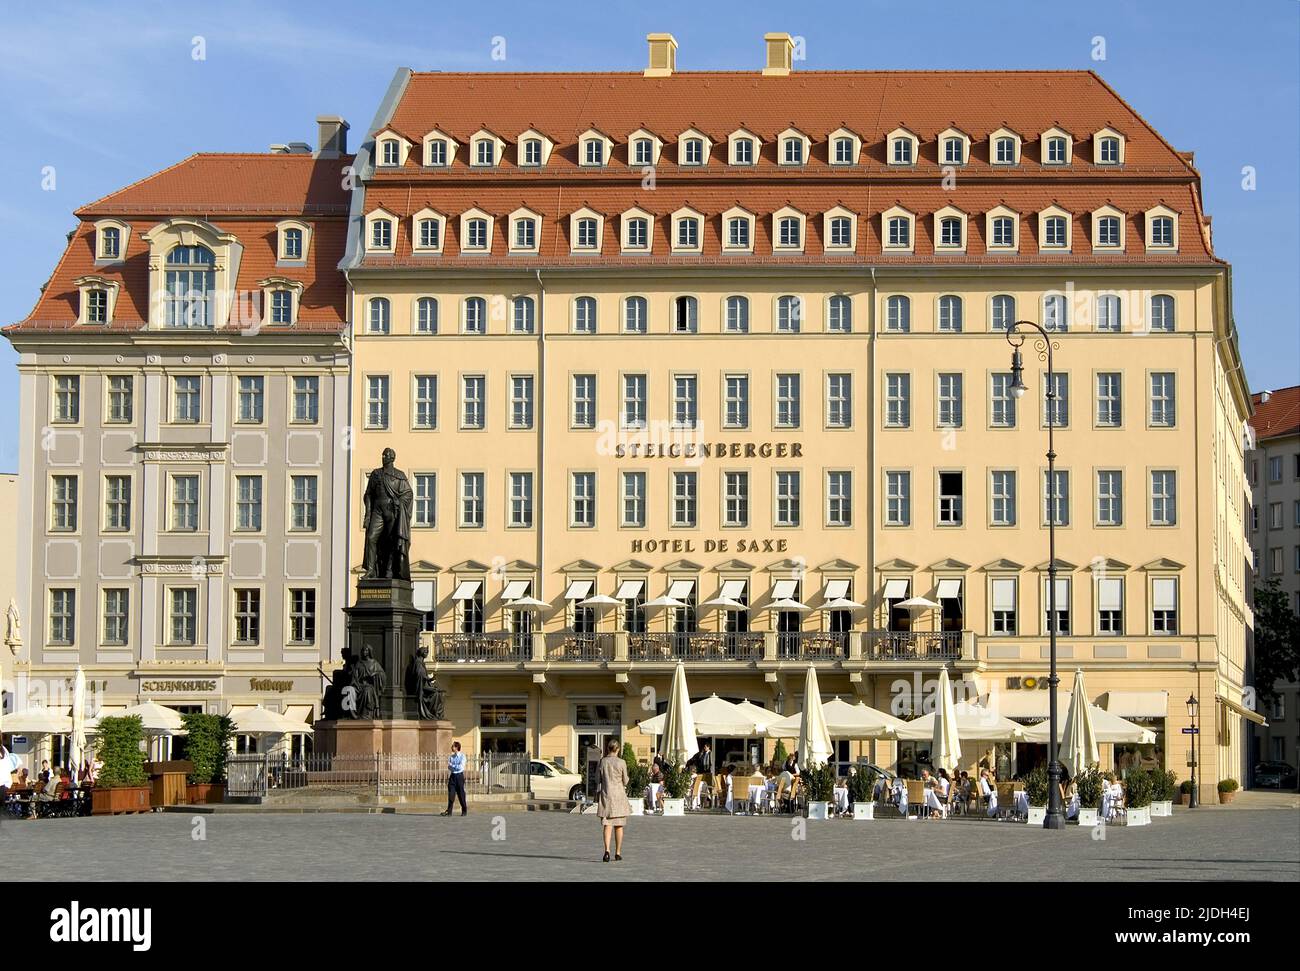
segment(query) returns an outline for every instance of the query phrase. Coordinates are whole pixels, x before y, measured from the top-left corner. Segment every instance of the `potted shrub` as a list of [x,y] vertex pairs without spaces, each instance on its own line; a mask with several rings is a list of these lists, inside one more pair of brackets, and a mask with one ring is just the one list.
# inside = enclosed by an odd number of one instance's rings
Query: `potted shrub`
[[187,732],[187,754],[194,767],[187,777],[187,797],[190,804],[220,803],[224,799],[226,775],[226,758],[232,733],[232,723],[227,716],[205,713],[182,714],[182,720]]
[[1078,775],[1075,780],[1080,806],[1078,816],[1078,825],[1093,827],[1098,824],[1100,807],[1105,784],[1105,781],[1097,765],[1093,765]]
[[1237,780],[1230,778],[1220,780],[1217,787],[1219,796],[1219,800],[1221,804],[1226,804],[1232,802],[1239,787]]
[[1180,805],[1185,806],[1189,805],[1190,800],[1190,796],[1193,790],[1193,784],[1191,780],[1184,780],[1179,787],[1179,791],[1180,795],[1179,800]]
[[1167,817],[1172,816],[1173,799],[1177,784],[1176,773],[1172,770],[1166,770],[1158,768],[1151,771],[1152,786],[1151,817]]
[[148,812],[151,807],[150,795],[151,791],[144,768],[143,735],[141,720],[138,716],[124,717],[107,717],[100,720],[97,753],[102,765],[92,792],[92,814],[113,814],[127,812]]
[[848,781],[849,796],[852,806],[852,815],[855,820],[869,820],[874,819],[874,786],[877,774],[864,766],[860,765],[852,769]]
[[1041,827],[1045,821],[1049,787],[1049,782],[1046,767],[1039,766],[1026,775],[1024,781],[1024,787],[1028,804],[1027,824]]
[[806,794],[806,818],[816,820],[824,820],[829,818],[829,806],[832,799],[836,776],[834,766],[827,763],[806,766],[801,775]]
[[1128,826],[1149,825],[1151,818],[1151,805],[1153,786],[1152,773],[1144,770],[1132,769],[1125,778],[1125,821]]
[[624,744],[623,757],[627,764],[628,780],[626,791],[630,808],[630,814],[638,816],[644,813],[645,792],[649,784],[650,772],[649,768],[636,760],[634,752],[629,744]]
[[663,816],[685,816],[685,799],[690,790],[691,778],[691,770],[678,763],[669,763],[664,765],[664,785],[665,795],[663,809]]
[[774,770],[779,773],[782,769],[788,757],[788,753],[784,745],[783,740],[778,739],[775,746],[771,764]]

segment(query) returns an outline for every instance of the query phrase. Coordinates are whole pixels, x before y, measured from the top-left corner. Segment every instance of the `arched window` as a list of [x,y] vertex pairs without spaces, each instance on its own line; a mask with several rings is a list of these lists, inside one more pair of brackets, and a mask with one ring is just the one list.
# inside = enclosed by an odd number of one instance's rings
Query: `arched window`
[[179,244],[167,254],[165,273],[165,286],[166,326],[180,328],[209,328],[214,326],[212,302],[215,290],[214,253],[203,245],[184,246]]
[[390,330],[390,303],[387,298],[377,297],[369,300],[369,312],[367,332],[373,334],[388,334]]
[[890,218],[888,226],[888,246],[905,248],[911,246],[910,235],[910,221],[907,217],[898,216]]
[[1068,306],[1065,295],[1060,294],[1049,294],[1043,298],[1043,326],[1046,331],[1063,332],[1068,330],[1069,323],[1068,316]]
[[828,305],[828,331],[836,333],[850,333],[852,329],[852,306],[851,299],[846,295],[834,295],[829,298]]
[[624,299],[624,333],[645,333],[647,328],[647,302],[644,297],[634,296]]
[[1098,295],[1096,302],[1096,314],[1095,327],[1098,332],[1119,332],[1121,328],[1121,307],[1119,295],[1111,294]]
[[741,295],[728,296],[726,303],[726,315],[725,328],[728,333],[749,333],[749,299]]
[[590,296],[582,296],[575,299],[574,308],[574,333],[580,333],[595,334],[597,327],[597,307],[595,298]]
[[438,301],[432,297],[422,297],[417,302],[417,333],[424,334],[436,334],[438,327]]
[[1150,302],[1150,330],[1160,332],[1172,332],[1175,328],[1175,316],[1174,301],[1172,295],[1153,295]]
[[596,218],[584,217],[577,220],[577,229],[576,248],[583,249],[596,249],[598,240],[598,224]]
[[960,333],[962,329],[963,310],[961,297],[954,295],[946,295],[939,299],[939,308],[938,330],[942,332]]
[[1160,216],[1153,219],[1151,246],[1170,247],[1174,245],[1174,220],[1167,216]]
[[896,295],[888,298],[886,304],[886,330],[890,332],[905,333],[910,332],[910,298],[904,295]]
[[1014,297],[1007,295],[997,295],[992,298],[991,307],[991,326],[994,331],[1007,331],[1015,320],[1015,302]]
[[284,230],[283,245],[283,259],[288,260],[300,260],[304,258],[303,247],[303,230],[296,228],[288,228]]
[[1044,222],[1044,247],[1063,248],[1068,245],[1067,234],[1067,220],[1060,216],[1050,216]]
[[1121,242],[1121,223],[1119,217],[1109,216],[1104,216],[1099,219],[1097,234],[1097,246],[1102,247],[1118,247]]
[[996,247],[1011,247],[1015,245],[1014,219],[1007,216],[999,216],[992,219],[992,245]]
[[787,295],[778,298],[777,307],[777,322],[776,331],[785,333],[799,333],[801,329],[802,313],[802,301],[800,297]]
[[115,227],[105,227],[100,230],[100,259],[115,260],[120,258],[120,243],[121,237],[120,230]]
[[693,333],[697,332],[698,316],[698,300],[692,296],[679,296],[674,300],[673,319],[673,332],[678,333]]
[[959,247],[963,246],[962,233],[962,220],[956,217],[946,217],[941,220],[940,227],[940,245],[947,247]]
[[513,299],[512,306],[512,329],[514,333],[531,334],[535,332],[535,303],[532,297],[526,296],[518,296]]
[[481,334],[486,332],[486,300],[481,297],[470,297],[465,300],[464,307],[464,333]]

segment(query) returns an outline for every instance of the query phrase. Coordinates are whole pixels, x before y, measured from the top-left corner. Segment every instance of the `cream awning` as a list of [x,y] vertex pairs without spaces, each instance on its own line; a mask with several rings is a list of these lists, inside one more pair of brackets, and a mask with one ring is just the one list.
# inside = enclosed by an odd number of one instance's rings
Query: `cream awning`
[[482,580],[466,580],[458,583],[453,595],[453,601],[462,601],[474,598],[478,593],[482,583]]
[[624,580],[620,585],[616,594],[616,598],[620,600],[630,600],[635,599],[642,595],[645,583],[643,580]]
[[672,581],[667,596],[672,599],[683,601],[689,600],[694,594],[694,580],[684,579]]
[[503,590],[502,599],[508,602],[517,600],[528,595],[531,584],[531,580],[513,580],[509,581]]
[[430,580],[418,580],[413,583],[412,603],[415,608],[423,612],[428,613],[434,611],[434,582]]
[[889,600],[899,600],[906,599],[908,595],[909,581],[905,579],[890,579],[886,581],[884,591],[884,599]]
[[302,722],[308,724],[312,723],[313,705],[288,705],[285,712],[285,716],[288,720],[296,722]]
[[937,593],[937,598],[941,601],[945,599],[960,599],[961,595],[961,587],[962,581],[959,579],[941,579],[938,584]]
[[1168,691],[1109,691],[1106,696],[1105,710],[1124,718],[1165,718],[1168,712]]
[[784,579],[775,581],[772,587],[771,598],[773,600],[795,599],[798,591],[798,580],[792,579]]
[[1152,580],[1152,606],[1154,610],[1175,610],[1177,603],[1177,582],[1176,578],[1160,577]]
[[848,598],[848,594],[850,581],[846,579],[831,579],[826,582],[823,594],[824,600],[829,601]]
[[719,595],[719,599],[739,600],[745,596],[746,586],[746,581],[742,579],[729,579],[723,581]]
[[584,580],[577,580],[571,581],[564,595],[565,601],[582,600],[589,596],[591,590],[594,584],[593,580],[588,579]]
[[1016,602],[1016,580],[1008,578],[995,578],[992,582],[992,609],[998,611],[1014,611]]
[[1258,713],[1245,708],[1239,704],[1221,695],[1216,695],[1216,699],[1225,707],[1250,721],[1255,724],[1262,726],[1267,726],[1268,722],[1263,716]]

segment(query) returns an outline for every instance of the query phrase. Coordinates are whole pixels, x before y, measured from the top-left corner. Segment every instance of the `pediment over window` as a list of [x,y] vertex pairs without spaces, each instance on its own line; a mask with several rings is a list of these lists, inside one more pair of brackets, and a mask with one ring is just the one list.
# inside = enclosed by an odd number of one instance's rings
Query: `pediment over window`
[[918,569],[918,565],[914,563],[901,558],[893,558],[876,564],[876,570],[893,572],[900,571],[913,571]]
[[[1061,571],[1070,572],[1078,569],[1077,565],[1062,559],[1058,557],[1055,561],[1057,572]],[[1034,567],[1035,571],[1046,572],[1049,570],[1049,563],[1045,561]]]
[[830,572],[850,572],[860,569],[859,565],[841,558],[835,558],[824,563],[815,568],[822,573]]
[[1140,569],[1146,571],[1173,571],[1185,569],[1185,565],[1182,563],[1167,557],[1161,557],[1143,564]]
[[1015,561],[1005,558],[1000,558],[983,565],[980,569],[985,572],[1017,572],[1024,569],[1024,565]]
[[722,563],[718,564],[714,567],[714,572],[751,572],[756,569],[754,565],[736,558],[732,558]]
[[970,564],[951,558],[945,558],[929,565],[926,570],[935,572],[956,571],[965,571],[970,569]]
[[769,573],[780,572],[791,573],[801,575],[807,572],[807,564],[803,561],[790,558],[785,558],[774,562],[765,567],[764,570]]
[[503,569],[508,572],[534,572],[538,569],[537,565],[529,561],[521,559],[516,559],[508,562],[504,565]]
[[602,568],[600,564],[584,559],[577,559],[561,566],[560,571],[566,573],[588,573],[601,570]]
[[414,561],[410,565],[411,573],[432,574],[441,572],[442,567],[427,560],[422,559]]
[[491,570],[491,566],[476,560],[468,559],[456,564],[451,567],[450,571],[456,573],[485,573]]
[[662,572],[668,573],[679,572],[699,572],[704,570],[703,565],[685,558],[681,558],[667,564],[662,567]]
[[1090,563],[1088,568],[1097,574],[1117,572],[1124,572],[1131,569],[1131,565],[1110,557],[1093,559]]
[[632,559],[628,559],[614,565],[611,569],[616,572],[651,572],[654,568],[652,565],[640,560]]

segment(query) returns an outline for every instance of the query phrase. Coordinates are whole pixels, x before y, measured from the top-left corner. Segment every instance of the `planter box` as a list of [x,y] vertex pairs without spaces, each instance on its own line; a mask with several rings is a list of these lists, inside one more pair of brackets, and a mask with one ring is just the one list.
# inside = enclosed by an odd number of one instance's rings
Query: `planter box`
[[637,799],[629,798],[629,816],[640,816],[644,815],[644,804],[642,799]]
[[1180,793],[1178,803],[1180,806],[1187,807],[1190,801],[1190,793]]
[[1158,802],[1152,802],[1150,806],[1150,815],[1153,817],[1172,817],[1172,801],[1160,801]]
[[854,802],[852,806],[853,819],[857,820],[870,820],[874,819],[874,802]]
[[1228,792],[1219,792],[1219,800],[1220,804],[1227,804],[1232,802],[1236,794],[1236,790]]
[[151,786],[109,788],[96,787],[92,791],[92,815],[98,815],[143,812],[148,812],[151,808]]
[[214,804],[223,803],[225,794],[225,783],[216,784],[190,784],[186,786],[188,803],[192,805]]
[[1147,807],[1130,807],[1125,814],[1126,825],[1131,826],[1141,826],[1150,825],[1151,821],[1151,809],[1148,805]]
[[685,816],[685,799],[675,799],[665,798],[663,801],[663,816],[667,817],[672,816]]
[[1028,809],[1027,821],[1028,825],[1042,827],[1046,817],[1047,807],[1041,807],[1029,806]]
[[1081,807],[1078,814],[1078,824],[1082,827],[1095,827],[1099,821],[1099,810],[1095,808],[1083,808]]
[[829,818],[829,802],[821,801],[808,801],[807,808],[806,818],[813,820],[825,820]]

